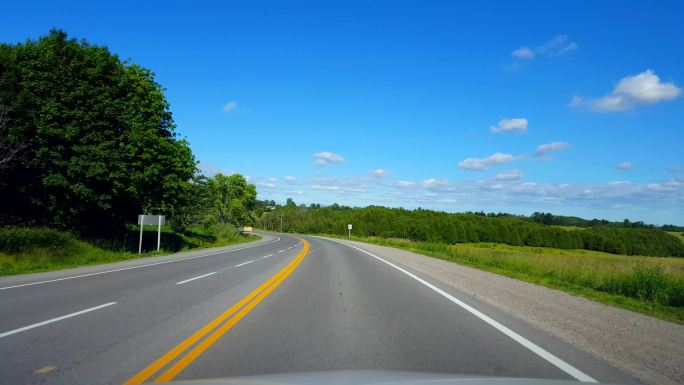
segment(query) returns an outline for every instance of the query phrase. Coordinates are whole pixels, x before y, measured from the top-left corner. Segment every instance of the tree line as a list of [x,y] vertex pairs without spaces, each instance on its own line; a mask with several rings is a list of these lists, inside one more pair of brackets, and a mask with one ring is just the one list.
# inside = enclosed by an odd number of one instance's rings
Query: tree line
[[45,226],[73,230],[85,234],[109,234],[122,230],[142,213],[167,214],[174,229],[183,230],[195,224],[226,223],[238,225],[251,221],[249,214],[256,201],[256,189],[240,175],[205,177],[198,174],[197,163],[187,141],[178,135],[164,90],[150,70],[123,60],[104,47],[68,37],[64,31],[52,30],[47,36],[17,44],[0,44],[0,225]]
[[353,224],[353,234],[361,236],[371,236],[387,238],[401,238],[416,241],[441,242],[451,244],[467,242],[495,242],[521,246],[550,247],[565,249],[583,249],[629,255],[667,256],[684,257],[684,243],[664,231],[647,228],[589,228],[573,230],[543,224],[509,215],[490,216],[471,213],[448,213],[421,209],[411,210],[373,206],[362,208],[353,208],[336,205],[325,207],[314,205],[307,207],[287,205],[263,213],[259,220],[259,225],[268,229],[279,230],[282,216],[283,231],[292,232],[347,235],[347,224]]
[[637,221],[633,222],[627,219],[618,222],[610,221],[603,219],[593,219],[589,220],[573,216],[568,216],[554,215],[550,213],[539,212],[535,212],[529,217],[520,217],[538,223],[549,225],[566,226],[585,227],[600,227],[623,228],[641,228],[660,229],[666,231],[675,231],[684,232],[684,227],[681,226],[669,225],[656,226],[652,224],[647,224],[642,221]]

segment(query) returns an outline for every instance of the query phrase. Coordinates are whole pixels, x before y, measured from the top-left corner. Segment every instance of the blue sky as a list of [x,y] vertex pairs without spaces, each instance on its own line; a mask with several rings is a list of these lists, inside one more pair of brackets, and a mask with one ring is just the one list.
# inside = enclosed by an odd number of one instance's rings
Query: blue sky
[[260,198],[281,201],[290,196],[299,204],[309,202],[419,207],[450,211],[483,210],[528,214],[535,211],[619,220],[624,219],[684,225],[684,36],[681,25],[684,2],[589,1],[579,2],[403,2],[399,1],[225,2],[14,2],[6,4],[0,19],[0,40],[8,43],[41,36],[57,26],[75,37],[106,45],[121,57],[152,69],[166,90],[180,134],[188,138],[204,172],[240,172],[257,185]]

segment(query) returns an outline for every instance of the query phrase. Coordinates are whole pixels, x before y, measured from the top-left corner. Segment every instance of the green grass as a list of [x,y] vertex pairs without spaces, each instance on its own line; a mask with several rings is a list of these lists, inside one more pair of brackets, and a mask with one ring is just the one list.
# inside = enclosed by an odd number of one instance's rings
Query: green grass
[[669,234],[674,236],[681,240],[683,243],[684,241],[684,232],[668,232]]
[[[24,228],[6,227],[0,229],[0,276],[46,271],[132,259],[142,257],[137,253],[138,243],[138,230],[133,228],[120,240],[93,240],[85,241],[77,238],[74,234],[47,228]],[[240,236],[231,226],[214,226],[206,229],[198,228],[183,234],[175,234],[168,228],[162,228],[162,251],[156,252],[156,244],[157,232],[150,229],[144,232],[143,256],[162,255],[191,249],[222,246],[253,241],[261,238],[256,236]]]
[[684,258],[672,258],[619,255],[586,250],[573,250],[509,245],[494,243],[469,243],[450,245],[442,243],[416,242],[401,239],[369,238],[352,237],[353,240],[400,248],[522,280],[580,295],[603,303],[628,309],[666,320],[684,324]]

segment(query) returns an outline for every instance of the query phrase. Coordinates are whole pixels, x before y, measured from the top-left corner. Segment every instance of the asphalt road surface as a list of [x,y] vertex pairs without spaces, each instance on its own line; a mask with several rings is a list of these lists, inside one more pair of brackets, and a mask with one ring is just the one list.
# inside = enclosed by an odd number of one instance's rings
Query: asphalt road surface
[[231,247],[46,273],[0,278],[0,384],[130,384],[275,373],[370,369],[438,372],[479,375],[577,380],[586,382],[637,383],[633,379],[599,360],[475,300],[383,258],[332,240],[282,235],[264,235],[261,241]]

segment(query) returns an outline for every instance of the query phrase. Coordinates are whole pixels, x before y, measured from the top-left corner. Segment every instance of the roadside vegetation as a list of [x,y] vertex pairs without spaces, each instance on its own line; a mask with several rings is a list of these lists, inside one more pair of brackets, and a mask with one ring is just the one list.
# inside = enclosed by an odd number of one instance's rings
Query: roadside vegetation
[[676,237],[660,229],[648,226],[635,226],[631,224],[606,222],[598,227],[578,227],[573,223],[570,231],[553,223],[546,224],[537,222],[534,217],[522,217],[505,214],[465,213],[448,213],[421,209],[411,210],[373,206],[362,208],[353,208],[336,205],[325,207],[318,205],[303,207],[292,204],[265,213],[258,219],[261,226],[268,229],[279,229],[282,216],[283,230],[305,233],[347,234],[347,224],[352,224],[354,234],[381,238],[399,238],[413,241],[452,244],[486,242],[520,246],[546,247],[562,249],[581,249],[605,252],[614,254],[671,257],[684,257],[684,243]]
[[[177,132],[163,86],[157,83],[153,72],[111,53],[108,48],[68,37],[65,31],[53,30],[45,36],[15,44],[0,44],[0,274],[13,274],[134,258],[138,252],[137,216],[144,213],[166,215],[168,226],[164,231],[162,245],[165,252],[221,245],[255,239],[237,236],[238,227],[252,225],[260,210],[256,200],[256,187],[239,174],[202,176],[188,142]],[[148,256],[156,245],[146,244],[145,249]],[[156,241],[156,237],[149,235],[145,239]]]
[[[140,257],[137,252],[139,236],[138,229],[132,228],[122,239],[114,240],[109,238],[85,240],[80,239],[75,233],[46,228],[29,228],[5,227],[0,229],[0,276],[45,271],[103,263],[115,262]],[[161,239],[161,251],[156,251],[157,232],[151,228],[143,232],[143,256],[161,255],[169,253],[201,248],[231,245],[261,239],[256,236],[240,235],[233,226],[221,225],[214,225],[209,228],[195,228],[182,233],[176,233],[167,226],[162,228]]]
[[[619,255],[585,250],[572,250],[541,247],[513,246],[495,243],[467,243],[451,245],[432,242],[418,242],[402,239],[352,236],[352,240],[399,248],[472,267],[583,296],[607,304],[617,306],[666,320],[684,324],[684,258],[675,258]],[[338,238],[347,239],[338,235],[329,235]]]
[[677,232],[673,231],[668,233],[679,239],[683,242],[684,242],[684,231],[680,232]]
[[[501,214],[468,213],[456,214],[423,210],[407,210],[379,207],[353,208],[336,205],[325,207],[319,205],[299,206],[293,203],[263,213],[258,225],[267,229],[279,230],[282,217],[283,231],[347,238],[347,224],[353,224],[352,239],[382,245],[400,248],[584,296],[608,304],[614,305],[675,322],[684,323],[684,257],[684,243],[679,236],[649,225],[595,220],[589,221],[574,218],[565,226],[562,219],[546,214],[535,213],[530,218]],[[598,227],[584,227],[588,223],[596,223]],[[669,226],[668,230],[682,230],[674,226]]]

